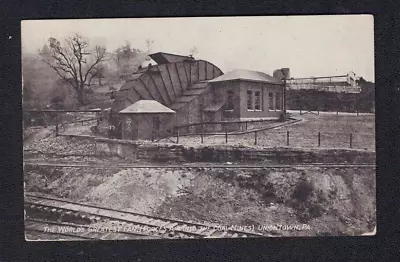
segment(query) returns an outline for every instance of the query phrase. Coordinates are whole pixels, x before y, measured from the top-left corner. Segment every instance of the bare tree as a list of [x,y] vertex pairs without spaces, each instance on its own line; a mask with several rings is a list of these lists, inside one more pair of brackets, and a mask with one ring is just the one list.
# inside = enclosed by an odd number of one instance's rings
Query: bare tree
[[74,36],[66,38],[63,45],[56,38],[48,38],[50,53],[46,50],[40,50],[39,53],[41,56],[43,61],[53,69],[58,75],[62,79],[70,84],[76,92],[79,105],[86,105],[85,92],[85,87],[90,86],[91,80],[96,77],[101,73],[101,63],[107,60],[106,54],[106,50],[104,47],[96,46],[92,49],[89,48],[89,42],[76,33]]

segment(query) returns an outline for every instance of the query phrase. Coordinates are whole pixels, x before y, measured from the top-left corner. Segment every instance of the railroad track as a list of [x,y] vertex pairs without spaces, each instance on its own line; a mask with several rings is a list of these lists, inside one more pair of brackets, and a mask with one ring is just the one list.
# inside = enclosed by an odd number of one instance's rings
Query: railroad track
[[[75,221],[74,227],[90,227],[102,231],[106,230],[108,235],[100,234],[96,236],[90,230],[86,230],[78,235],[83,238],[110,239],[118,239],[115,233],[123,234],[130,233],[131,235],[125,237],[139,236],[146,237],[153,236],[153,238],[220,238],[257,237],[270,236],[272,235],[260,234],[249,228],[232,228],[228,228],[213,224],[191,222],[164,218],[132,212],[112,209],[86,204],[78,203],[66,200],[47,197],[34,194],[25,194],[25,211],[29,217],[33,216],[35,212],[43,215],[47,218],[58,219],[57,223],[63,223],[59,220],[68,220]],[[76,225],[78,223],[87,225]]]
[[252,165],[232,164],[199,164],[167,165],[155,165],[147,164],[149,165],[131,164],[113,163],[105,164],[95,163],[91,163],[71,162],[65,163],[39,162],[26,160],[23,162],[25,166],[33,166],[56,167],[85,168],[104,169],[127,168],[170,168],[174,169],[197,168],[226,168],[245,169],[256,168],[254,169],[269,168],[283,169],[288,168],[374,168],[377,166],[374,164],[367,163],[359,164],[333,164],[323,163],[301,164],[262,164],[264,165],[256,164]]

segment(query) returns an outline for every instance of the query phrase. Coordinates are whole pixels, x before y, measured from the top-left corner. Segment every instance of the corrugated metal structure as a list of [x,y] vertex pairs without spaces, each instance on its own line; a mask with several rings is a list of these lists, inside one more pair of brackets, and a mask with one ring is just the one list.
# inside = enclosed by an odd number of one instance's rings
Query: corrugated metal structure
[[[193,113],[187,114],[195,104],[200,102],[203,93],[210,89],[207,81],[223,75],[223,72],[215,65],[207,61],[195,59],[189,56],[183,56],[165,53],[156,53],[149,56],[158,64],[156,65],[150,65],[129,76],[124,84],[117,93],[111,109],[112,115],[112,124],[117,127],[121,128],[121,123],[118,113],[130,105],[140,100],[154,100],[167,107],[175,110],[178,116],[178,124],[184,124],[201,121],[201,115]],[[201,101],[202,105],[207,105],[207,101]]]

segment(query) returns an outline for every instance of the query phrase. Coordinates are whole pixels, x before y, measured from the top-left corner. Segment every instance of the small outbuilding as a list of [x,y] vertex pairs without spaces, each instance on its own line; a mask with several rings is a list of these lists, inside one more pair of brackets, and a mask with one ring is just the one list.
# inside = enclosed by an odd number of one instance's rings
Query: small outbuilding
[[152,140],[172,134],[176,119],[175,111],[154,100],[140,100],[127,107],[119,112],[122,123],[122,139],[137,140]]

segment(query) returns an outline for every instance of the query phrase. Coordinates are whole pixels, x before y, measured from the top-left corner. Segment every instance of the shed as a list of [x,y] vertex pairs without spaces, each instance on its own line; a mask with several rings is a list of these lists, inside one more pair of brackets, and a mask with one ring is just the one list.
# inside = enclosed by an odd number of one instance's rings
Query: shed
[[154,100],[140,100],[127,107],[119,112],[122,122],[122,139],[139,140],[152,140],[161,138],[172,134],[173,128],[175,124],[175,111]]

